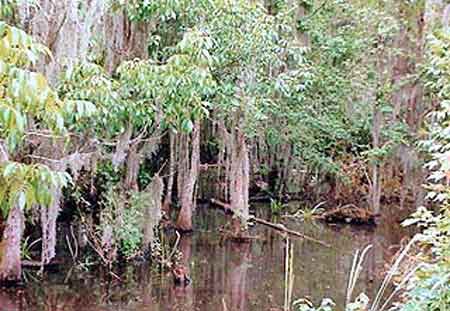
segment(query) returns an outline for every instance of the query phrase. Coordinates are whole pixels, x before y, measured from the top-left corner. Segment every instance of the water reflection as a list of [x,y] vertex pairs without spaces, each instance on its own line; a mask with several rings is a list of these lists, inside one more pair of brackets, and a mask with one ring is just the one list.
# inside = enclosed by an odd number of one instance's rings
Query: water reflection
[[[24,289],[23,293],[0,291],[0,311],[32,311],[36,310],[55,311],[63,310],[94,311],[136,310],[141,311],[173,311],[177,310],[196,311],[226,310],[231,311],[260,311],[283,306],[284,292],[284,249],[285,245],[282,235],[272,230],[259,226],[252,229],[251,234],[257,237],[252,243],[240,244],[228,241],[221,241],[217,228],[224,223],[225,217],[218,211],[198,209],[202,215],[196,225],[200,229],[193,235],[182,236],[179,246],[182,255],[182,264],[188,268],[192,281],[187,287],[174,287],[171,275],[165,273],[161,274],[152,270],[147,263],[126,267],[121,273],[120,281],[105,273],[74,271],[69,279],[65,280],[69,267],[49,273],[45,282],[32,282]],[[331,297],[342,307],[345,300],[346,286],[354,252],[369,244],[373,244],[373,248],[365,263],[365,268],[355,291],[356,295],[363,291],[372,296],[380,282],[386,263],[396,250],[392,245],[398,245],[405,232],[400,230],[395,218],[390,218],[389,222],[385,222],[374,230],[344,226],[331,227],[322,224],[306,223],[290,220],[285,224],[289,227],[331,244],[333,248],[326,248],[318,244],[300,240],[294,240],[294,256],[293,269],[295,277],[293,297],[310,297],[314,302],[323,297]]]
[[228,245],[230,250],[229,267],[227,275],[227,281],[226,298],[223,303],[229,306],[225,309],[232,311],[242,311],[247,310],[246,304],[248,300],[247,293],[248,292],[247,287],[248,269],[250,265],[251,259],[250,257],[251,251],[250,243],[239,244],[231,242]]
[[[175,311],[182,310],[196,310],[193,308],[194,302],[194,295],[192,282],[183,287],[183,285],[177,286],[173,285],[170,289],[170,301],[172,301],[172,306],[169,310]],[[179,249],[182,256],[181,261],[182,265],[187,268],[187,275],[191,276],[191,271],[190,267],[192,258],[192,235],[185,235],[180,238]]]

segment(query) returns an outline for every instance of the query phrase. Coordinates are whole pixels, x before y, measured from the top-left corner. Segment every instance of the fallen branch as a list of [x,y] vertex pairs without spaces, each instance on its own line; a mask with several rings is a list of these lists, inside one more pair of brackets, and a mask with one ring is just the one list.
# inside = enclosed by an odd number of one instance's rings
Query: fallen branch
[[61,260],[53,260],[52,262],[44,264],[43,266],[42,261],[38,260],[22,260],[20,264],[24,267],[33,267],[40,268],[44,267],[55,266],[59,265],[63,263]]
[[[322,241],[313,238],[293,230],[287,228],[282,224],[273,223],[256,217],[253,217],[250,219],[257,223],[267,226],[273,229],[278,230],[283,232],[303,239],[309,241],[319,244],[326,247],[331,247],[330,245]],[[221,207],[225,212],[230,214],[234,214],[234,212],[231,208],[229,204],[220,201],[215,199],[211,199],[210,202],[214,205]]]
[[330,245],[324,242],[305,235],[296,231],[287,228],[282,224],[278,224],[269,222],[265,220],[259,218],[253,217],[252,219],[257,223],[265,225],[274,229],[282,231],[291,235],[296,236],[305,240],[320,244],[321,245],[327,247],[331,247]]

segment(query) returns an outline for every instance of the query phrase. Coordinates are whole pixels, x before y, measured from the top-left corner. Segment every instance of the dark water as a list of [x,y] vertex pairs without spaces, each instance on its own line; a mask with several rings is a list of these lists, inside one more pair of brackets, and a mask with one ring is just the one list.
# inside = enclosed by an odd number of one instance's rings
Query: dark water
[[[146,263],[125,267],[119,281],[101,274],[63,267],[56,271],[48,273],[45,281],[30,280],[26,288],[20,291],[0,291],[0,311],[42,310],[53,311],[59,310],[96,311],[130,310],[149,311],[169,310],[204,311],[226,310],[233,311],[268,311],[272,308],[282,308],[284,299],[284,256],[285,240],[278,232],[259,225],[251,229],[251,235],[259,237],[248,244],[240,244],[229,241],[222,242],[216,228],[224,224],[226,217],[219,211],[199,208],[201,223],[195,224],[198,230],[191,236],[182,236],[179,247],[184,255],[183,261],[189,266],[192,284],[184,288],[174,287],[171,276],[153,271]],[[369,244],[374,244],[368,256],[355,293],[365,292],[372,298],[388,264],[402,239],[407,233],[399,228],[398,219],[386,217],[376,229],[347,226],[329,226],[319,223],[288,220],[284,223],[290,228],[329,243],[333,247],[327,248],[315,243],[299,240],[294,240],[294,298],[307,297],[317,302],[321,297],[330,297],[342,306],[345,298],[346,286],[354,252]]]

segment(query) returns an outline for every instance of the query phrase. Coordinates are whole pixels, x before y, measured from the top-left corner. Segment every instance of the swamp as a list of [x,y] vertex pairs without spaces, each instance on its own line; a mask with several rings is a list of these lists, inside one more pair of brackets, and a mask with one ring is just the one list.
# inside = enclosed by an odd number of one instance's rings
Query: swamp
[[0,311],[154,311],[450,311],[450,2],[443,0],[0,0]]

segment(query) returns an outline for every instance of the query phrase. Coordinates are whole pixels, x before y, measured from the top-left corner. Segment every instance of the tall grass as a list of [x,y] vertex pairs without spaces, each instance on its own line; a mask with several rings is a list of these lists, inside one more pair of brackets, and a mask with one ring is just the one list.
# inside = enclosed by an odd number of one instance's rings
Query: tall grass
[[349,277],[348,285],[347,286],[346,305],[350,304],[354,290],[355,287],[358,279],[363,268],[363,264],[365,257],[367,253],[372,247],[372,245],[371,245],[366,246],[361,253],[360,250],[357,250],[354,256],[352,266]]
[[[407,283],[415,274],[418,269],[422,268],[424,264],[405,265],[401,266],[406,256],[413,246],[419,239],[415,236],[401,251],[390,268],[387,272],[372,301],[363,293],[359,295],[356,299],[353,297],[356,285],[363,269],[365,259],[372,248],[372,244],[367,246],[361,250],[357,250],[354,255],[350,272],[346,292],[345,311],[386,311],[391,304],[394,298],[406,287]],[[286,243],[285,274],[285,306],[284,311],[288,311],[289,309],[293,283],[292,266],[292,247],[287,239]],[[316,311],[334,310],[334,303],[329,299],[323,299],[321,307],[315,308],[311,302],[305,299],[301,299],[294,302],[294,306],[296,305],[300,306],[301,310]],[[393,279],[400,274],[401,276],[398,282],[394,284]],[[391,287],[392,291],[388,292]]]
[[293,271],[293,262],[294,256],[293,247],[293,243],[291,243],[289,237],[286,237],[285,263],[285,274],[284,287],[285,291],[284,304],[284,311],[289,311],[292,304],[292,295],[294,283],[294,279],[295,277]]
[[[422,264],[415,265],[404,272],[399,283],[395,285],[391,293],[387,296],[387,291],[392,282],[394,276],[400,273],[400,265],[410,250],[417,240],[416,238],[413,238],[402,251],[388,271],[382,283],[378,289],[374,299],[372,303],[365,306],[365,310],[372,311],[384,311],[389,306],[393,299],[404,287],[407,282],[415,273],[418,269],[422,267]],[[356,283],[363,268],[364,260],[372,246],[373,245],[369,245],[360,252],[359,250],[355,253],[347,287],[346,304],[346,310],[350,309],[352,298]]]

